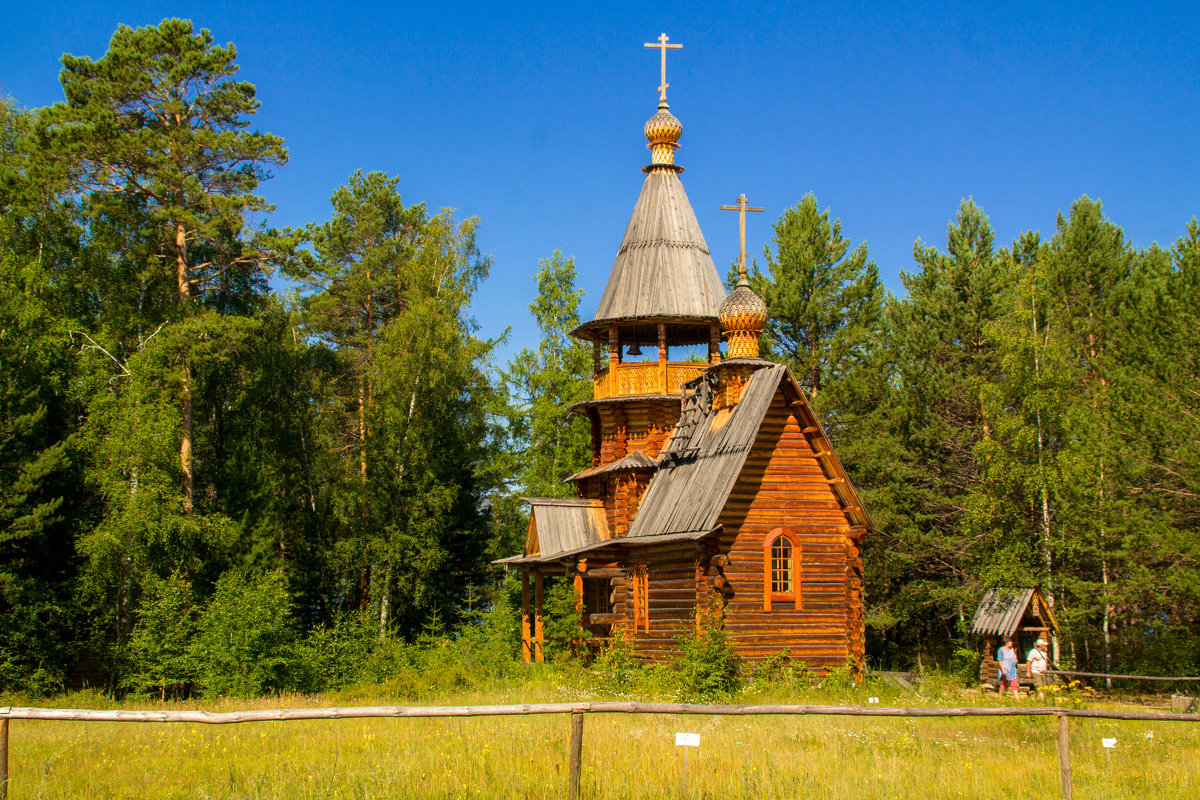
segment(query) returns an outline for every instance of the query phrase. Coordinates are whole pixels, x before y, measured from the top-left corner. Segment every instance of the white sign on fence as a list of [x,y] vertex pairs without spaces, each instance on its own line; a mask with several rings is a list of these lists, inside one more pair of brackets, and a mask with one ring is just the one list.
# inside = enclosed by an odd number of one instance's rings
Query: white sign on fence
[[691,733],[677,732],[675,735],[675,742],[676,746],[696,747],[700,746],[700,733]]
[[879,702],[879,698],[877,697],[869,697],[868,699],[868,703],[871,704],[878,704]]
[[1117,745],[1117,738],[1102,738],[1102,746],[1107,749],[1115,748]]

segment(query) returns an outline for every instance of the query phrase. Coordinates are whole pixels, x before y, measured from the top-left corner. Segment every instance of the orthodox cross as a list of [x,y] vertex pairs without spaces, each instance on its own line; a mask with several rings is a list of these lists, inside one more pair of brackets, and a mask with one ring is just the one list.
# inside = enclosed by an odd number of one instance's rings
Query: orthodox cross
[[745,216],[746,212],[763,212],[764,208],[747,206],[746,194],[742,193],[737,200],[737,205],[721,205],[721,210],[739,211],[740,223],[740,245],[739,274],[742,279],[748,279],[745,265],[746,257],[745,241],[746,239]]
[[660,102],[666,102],[666,90],[669,85],[666,80],[666,51],[669,49],[682,49],[682,44],[668,44],[669,38],[664,32],[658,38],[658,43],[644,43],[644,48],[653,49],[660,49],[661,53],[661,76],[660,95]]

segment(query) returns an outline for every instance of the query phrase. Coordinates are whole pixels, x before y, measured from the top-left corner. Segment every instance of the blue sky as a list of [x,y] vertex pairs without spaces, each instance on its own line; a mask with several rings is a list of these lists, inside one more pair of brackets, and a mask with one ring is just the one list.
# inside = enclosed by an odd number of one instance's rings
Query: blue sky
[[62,52],[100,57],[117,24],[152,25],[169,16],[186,17],[238,48],[241,77],[257,85],[262,107],[255,126],[285,137],[292,158],[261,191],[278,207],[271,223],[281,226],[328,218],[328,197],[355,169],[384,171],[399,178],[403,199],[481,218],[480,245],[495,261],[473,309],[485,336],[512,326],[512,348],[537,344],[528,310],[537,260],[561,250],[578,261],[585,319],[593,313],[640,187],[648,157],[641,129],[658,102],[659,54],[641,47],[664,31],[685,49],[668,54],[669,102],[685,128],[677,158],[692,204],[721,272],[737,254],[737,215],[718,210],[742,193],[767,212],[748,219],[748,251],[759,253],[780,213],[812,191],[855,244],[865,239],[890,291],[901,293],[900,270],[911,269],[914,240],[944,247],[946,226],[965,196],[986,210],[1002,245],[1031,228],[1052,235],[1056,215],[1082,194],[1096,197],[1137,246],[1173,243],[1200,207],[1200,4],[793,4],[760,2],[599,4],[417,3],[145,3],[101,1],[46,10],[32,3],[10,4],[0,22],[0,92],[31,108],[62,99],[57,77]]

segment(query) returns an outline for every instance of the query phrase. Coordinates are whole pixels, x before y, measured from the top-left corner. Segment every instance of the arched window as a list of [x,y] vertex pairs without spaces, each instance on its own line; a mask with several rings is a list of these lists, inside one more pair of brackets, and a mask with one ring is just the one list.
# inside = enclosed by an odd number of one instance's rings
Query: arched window
[[802,610],[800,573],[801,553],[800,546],[793,532],[785,528],[777,528],[769,533],[764,542],[763,561],[764,592],[763,603],[764,610],[771,611],[774,603],[788,603],[796,610]]

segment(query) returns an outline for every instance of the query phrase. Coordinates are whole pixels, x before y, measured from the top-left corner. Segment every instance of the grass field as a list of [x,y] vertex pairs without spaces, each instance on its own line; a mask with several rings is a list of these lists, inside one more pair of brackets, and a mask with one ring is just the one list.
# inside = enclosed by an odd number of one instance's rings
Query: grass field
[[[569,721],[566,716],[265,722],[230,725],[53,722],[16,720],[10,726],[10,799],[43,798],[556,798],[566,796]],[[682,749],[674,746],[675,731],[700,732],[702,747],[689,752],[687,797],[736,798],[1049,798],[1060,797],[1054,718],[912,719],[828,717],[688,717],[645,715],[587,715],[584,730],[582,794],[585,798],[681,798]],[[1200,723],[1156,723],[1071,719],[1071,750],[1075,798],[1194,798],[1200,795]],[[89,692],[38,704],[45,706],[99,708],[204,708],[211,711],[307,706],[417,704],[401,692],[380,687],[326,696],[293,696],[200,703],[116,702]],[[866,703],[868,695],[878,695],[884,705],[995,705],[995,698],[967,697],[949,685],[908,695],[871,685],[854,689],[795,691],[777,688],[748,692],[736,702]],[[418,704],[480,704],[607,699],[546,672],[519,684],[421,697]],[[1129,703],[1085,700],[1085,707],[1133,708]],[[1106,756],[1100,738],[1115,737],[1119,745]],[[30,704],[27,699],[0,697],[0,705]]]

